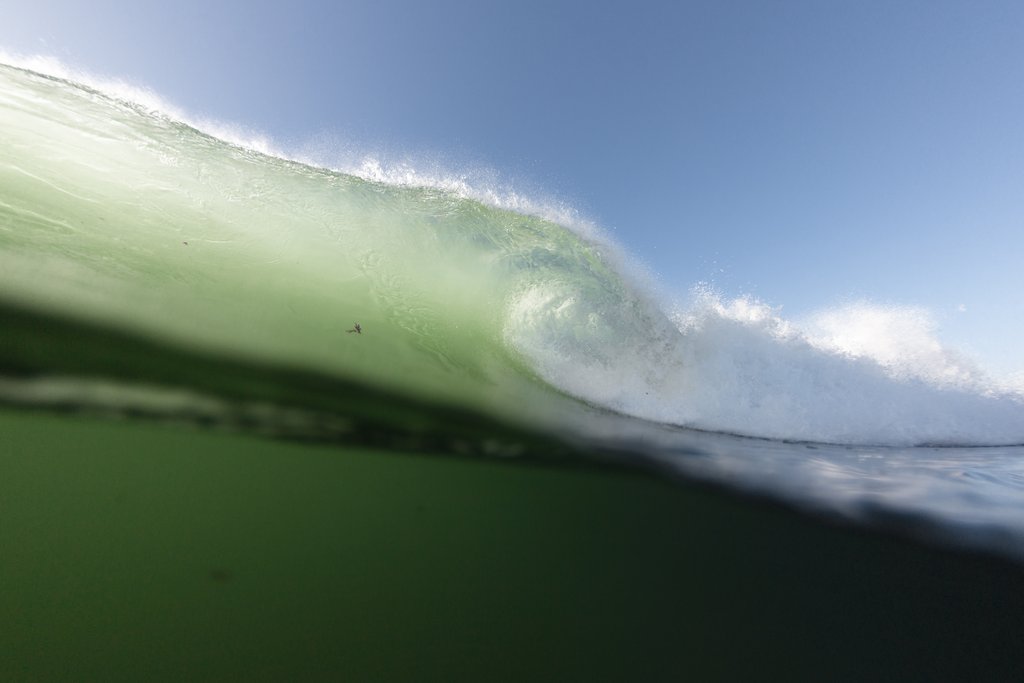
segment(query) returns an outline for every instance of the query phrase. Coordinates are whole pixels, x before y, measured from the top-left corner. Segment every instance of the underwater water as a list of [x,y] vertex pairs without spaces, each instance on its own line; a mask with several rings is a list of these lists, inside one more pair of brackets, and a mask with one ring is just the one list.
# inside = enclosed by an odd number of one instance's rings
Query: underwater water
[[808,680],[918,679],[985,673],[993,680],[1014,678],[1024,595],[1024,393],[940,344],[920,311],[851,306],[796,325],[758,302],[699,292],[686,305],[667,305],[636,276],[622,251],[572,214],[452,180],[364,166],[336,171],[203,131],[141,93],[0,64],[0,579],[1,676],[7,680],[358,679],[521,680],[545,675],[570,680],[736,679],[772,672]]

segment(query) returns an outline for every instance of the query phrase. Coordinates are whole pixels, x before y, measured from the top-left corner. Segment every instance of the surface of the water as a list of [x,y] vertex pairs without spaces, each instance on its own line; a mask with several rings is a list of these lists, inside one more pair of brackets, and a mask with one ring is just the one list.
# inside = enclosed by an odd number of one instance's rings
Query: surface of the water
[[636,284],[617,249],[598,238],[534,214],[510,211],[468,189],[391,184],[271,156],[222,141],[158,111],[64,79],[4,66],[0,68],[0,288],[5,326],[0,359],[0,399],[10,405],[171,418],[300,438],[373,438],[408,448],[421,438],[450,449],[508,456],[558,443],[582,458],[594,453],[777,498],[802,507],[860,522],[893,524],[936,539],[1024,558],[1024,448],[1024,406],[1020,396],[924,338],[909,351],[852,343],[842,328],[872,312],[851,310],[810,330],[796,329],[755,303],[703,297],[683,311],[668,311]]

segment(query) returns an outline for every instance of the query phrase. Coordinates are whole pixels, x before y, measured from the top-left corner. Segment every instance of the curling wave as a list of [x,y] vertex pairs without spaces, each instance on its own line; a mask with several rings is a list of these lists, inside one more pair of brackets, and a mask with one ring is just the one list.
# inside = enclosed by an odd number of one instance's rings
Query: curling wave
[[[418,174],[407,166],[388,169],[371,159],[341,170],[304,163],[277,152],[265,138],[233,135],[222,127],[193,122],[142,90],[77,83],[50,63],[0,67],[0,285],[4,299],[56,313],[77,315],[187,344],[286,362],[523,419],[543,419],[565,395],[626,415],[699,429],[770,438],[857,444],[1024,444],[1024,393],[994,379],[940,343],[925,312],[860,304],[822,313],[802,322],[787,321],[765,305],[748,299],[728,300],[699,289],[685,307],[668,308],[641,286],[619,250],[568,208],[540,203],[451,176]],[[356,320],[367,333],[347,334]]]

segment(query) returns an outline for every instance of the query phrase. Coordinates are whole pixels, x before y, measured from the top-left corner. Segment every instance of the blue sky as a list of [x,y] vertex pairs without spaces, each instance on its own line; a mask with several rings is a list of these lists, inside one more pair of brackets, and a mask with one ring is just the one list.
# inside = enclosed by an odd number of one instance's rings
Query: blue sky
[[486,166],[497,170],[507,183],[571,202],[654,272],[665,289],[682,293],[697,281],[709,281],[727,295],[753,294],[790,316],[855,300],[923,306],[933,311],[947,340],[1004,369],[1024,370],[1024,23],[1024,2],[836,2],[468,2],[452,0],[433,2],[74,2],[19,3],[2,11],[0,46],[14,52],[50,54],[75,67],[145,85],[189,112],[260,129],[287,147],[325,138],[384,156],[441,159],[451,168]]

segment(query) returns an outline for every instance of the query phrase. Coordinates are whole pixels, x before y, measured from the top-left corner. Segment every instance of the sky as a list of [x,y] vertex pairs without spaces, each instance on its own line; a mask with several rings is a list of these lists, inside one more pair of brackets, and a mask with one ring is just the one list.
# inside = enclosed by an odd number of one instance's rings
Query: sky
[[393,0],[251,2],[39,1],[0,8],[0,48],[13,53],[51,55],[78,69],[148,87],[187,112],[261,131],[285,149],[314,149],[324,157],[368,153],[388,161],[440,165],[454,173],[490,169],[507,188],[572,205],[638,260],[672,298],[705,281],[726,296],[752,295],[790,318],[857,301],[927,308],[945,340],[999,371],[1024,371],[1024,39],[1024,3],[1015,1],[755,1],[673,2]]

